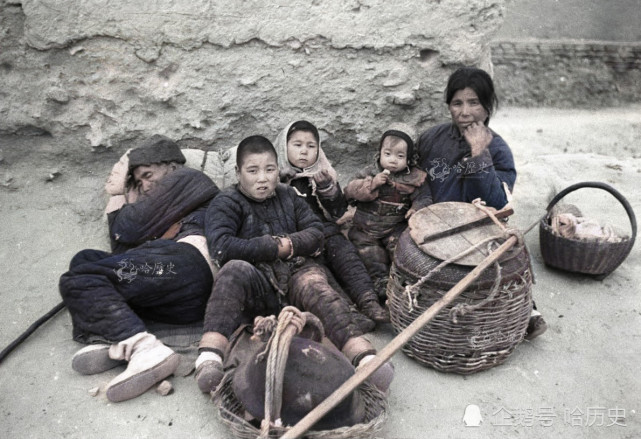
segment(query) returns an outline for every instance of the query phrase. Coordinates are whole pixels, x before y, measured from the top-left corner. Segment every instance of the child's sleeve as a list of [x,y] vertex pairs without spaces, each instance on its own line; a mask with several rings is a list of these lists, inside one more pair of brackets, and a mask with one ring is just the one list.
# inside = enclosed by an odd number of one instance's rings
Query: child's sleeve
[[293,200],[297,231],[288,235],[292,243],[293,252],[293,256],[316,256],[322,251],[324,244],[324,235],[322,222],[316,214],[312,211],[307,202],[294,194],[291,198]]
[[349,182],[344,191],[345,196],[348,202],[353,203],[351,202],[362,201],[364,202],[377,200],[379,193],[378,189],[372,190],[373,173],[375,172],[372,167],[367,167],[356,174]]
[[341,217],[347,211],[348,205],[346,198],[338,182],[336,181],[326,189],[321,188],[317,188],[316,192],[318,200],[323,208],[330,216],[333,221],[334,221]]

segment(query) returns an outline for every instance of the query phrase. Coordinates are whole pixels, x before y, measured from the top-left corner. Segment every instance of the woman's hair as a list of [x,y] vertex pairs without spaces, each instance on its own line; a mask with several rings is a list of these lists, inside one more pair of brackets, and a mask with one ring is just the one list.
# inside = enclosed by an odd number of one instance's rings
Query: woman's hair
[[300,120],[292,123],[287,133],[286,141],[289,141],[290,137],[294,132],[298,131],[311,132],[318,144],[320,140],[319,137],[319,133],[317,129],[314,125],[309,122],[304,120]]
[[238,146],[236,154],[236,164],[239,169],[241,167],[246,157],[251,154],[261,154],[267,152],[271,153],[277,160],[277,153],[272,143],[268,139],[263,136],[257,135],[253,135],[242,140]]
[[487,125],[494,110],[498,108],[498,98],[495,93],[494,85],[492,80],[488,73],[481,69],[473,67],[461,67],[450,75],[445,92],[445,101],[449,106],[455,93],[468,87],[475,91],[481,104],[488,114],[485,124]]

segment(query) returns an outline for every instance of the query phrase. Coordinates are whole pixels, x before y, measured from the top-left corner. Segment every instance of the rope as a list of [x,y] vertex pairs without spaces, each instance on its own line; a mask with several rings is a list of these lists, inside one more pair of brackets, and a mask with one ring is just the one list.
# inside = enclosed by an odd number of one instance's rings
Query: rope
[[[508,228],[494,215],[493,211],[484,206],[484,202],[479,199],[474,199],[472,204],[491,218],[494,223],[502,230],[501,234],[486,238],[455,255],[442,262],[413,284],[405,287],[405,292],[407,296],[409,312],[412,312],[417,304],[417,297],[421,286],[435,274],[439,272],[448,265],[460,259],[484,245],[489,243],[487,252],[491,253],[491,243],[499,239],[507,239],[511,236],[516,236],[518,240],[517,244],[521,246],[525,246],[523,235],[518,229],[512,228]],[[492,299],[497,292],[500,281],[500,277],[493,287],[489,297],[482,301],[483,304],[487,302],[491,295]],[[500,276],[500,266],[496,262],[498,276]],[[464,313],[469,311],[462,311],[462,307],[457,313]],[[456,323],[456,312],[453,318]],[[531,268],[531,260],[530,262],[530,270]]]
[[261,424],[261,433],[259,439],[268,438],[271,425],[282,426],[281,418],[282,396],[285,369],[289,352],[289,347],[294,336],[302,331],[306,322],[305,315],[295,307],[287,306],[280,313],[276,329],[272,334],[265,349],[257,358],[262,359],[267,355],[265,394],[265,416]]
[[497,261],[495,262],[496,276],[495,281],[492,287],[490,292],[486,298],[475,304],[470,304],[462,303],[458,304],[451,309],[450,314],[453,323],[458,324],[458,315],[464,316],[464,315],[481,307],[493,300],[500,289],[501,277],[501,268]]
[[406,286],[405,291],[408,297],[408,304],[409,310],[411,313],[416,305],[417,307],[417,297],[420,287],[435,274],[439,272],[448,265],[460,259],[466,255],[476,250],[483,245],[493,241],[504,237],[504,235],[494,235],[496,236],[489,237],[471,246],[467,249],[452,257],[442,262],[431,270],[414,284]]

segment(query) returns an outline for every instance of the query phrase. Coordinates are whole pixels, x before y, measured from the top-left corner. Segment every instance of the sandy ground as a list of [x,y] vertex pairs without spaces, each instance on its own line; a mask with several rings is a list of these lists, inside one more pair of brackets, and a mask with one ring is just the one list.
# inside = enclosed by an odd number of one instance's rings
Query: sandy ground
[[[546,268],[540,257],[537,228],[527,235],[537,281],[532,292],[551,329],[537,340],[520,344],[504,365],[467,377],[427,369],[399,352],[394,358],[397,374],[391,388],[389,419],[378,436],[391,439],[446,438],[641,438],[641,380],[639,376],[641,326],[640,249],[638,244],[623,264],[603,281]],[[52,153],[68,140],[46,138],[0,137],[0,266],[4,267],[0,292],[0,347],[6,346],[35,320],[61,301],[57,290],[58,278],[75,252],[88,247],[108,249],[103,211],[102,185],[115,156],[89,154],[59,163]],[[71,356],[80,346],[71,339],[71,321],[65,310],[42,327],[0,365],[0,409],[2,438],[149,438],[226,438],[232,435],[218,419],[213,403],[198,391],[192,376],[171,378],[175,392],[163,398],[151,390],[137,399],[117,404],[109,403],[102,391],[94,398],[88,390],[105,385],[119,370],[93,376],[79,376],[70,367]],[[524,228],[542,215],[551,196],[570,184],[591,180],[607,182],[622,192],[637,212],[641,212],[641,146],[641,107],[592,111],[503,108],[490,125],[511,144],[519,173],[515,194],[516,213],[511,223]],[[629,222],[620,204],[603,190],[583,189],[566,198],[587,212],[629,231]],[[478,404],[484,421],[477,427],[466,427],[462,418],[467,405]],[[380,329],[372,339],[381,348],[395,336],[390,327]]]

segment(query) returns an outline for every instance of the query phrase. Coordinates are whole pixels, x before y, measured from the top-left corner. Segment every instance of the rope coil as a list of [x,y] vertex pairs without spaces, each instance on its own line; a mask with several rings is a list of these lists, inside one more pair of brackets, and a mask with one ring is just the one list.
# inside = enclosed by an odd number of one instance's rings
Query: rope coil
[[264,351],[258,355],[257,361],[261,361],[267,356],[265,392],[265,416],[261,423],[261,430],[260,439],[268,438],[271,426],[282,426],[281,418],[282,396],[285,369],[289,353],[289,348],[293,337],[302,331],[306,322],[306,315],[296,308],[288,305],[280,311],[275,331],[271,334]]

